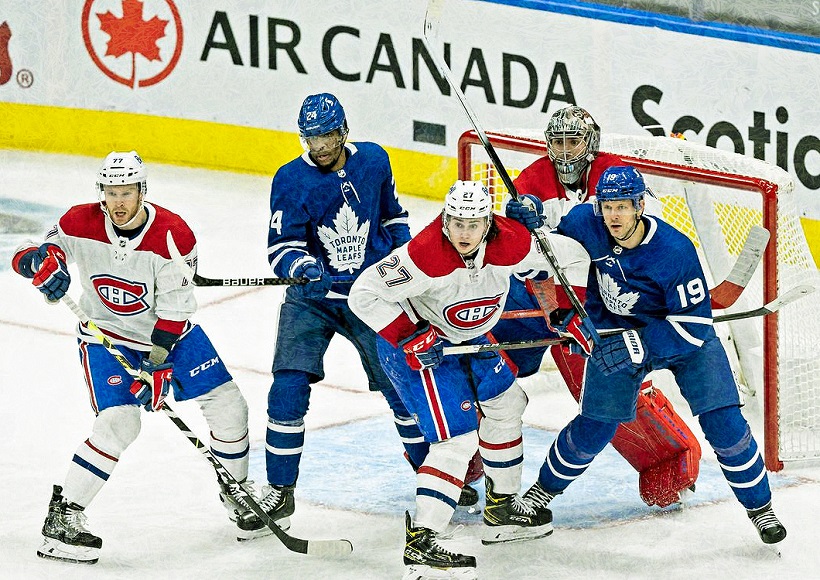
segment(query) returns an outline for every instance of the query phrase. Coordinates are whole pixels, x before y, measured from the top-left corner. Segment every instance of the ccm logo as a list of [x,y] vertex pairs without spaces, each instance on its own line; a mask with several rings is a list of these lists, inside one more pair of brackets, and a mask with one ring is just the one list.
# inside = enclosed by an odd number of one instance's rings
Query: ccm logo
[[189,376],[193,377],[213,366],[219,363],[219,357],[215,357],[195,367],[189,371]]

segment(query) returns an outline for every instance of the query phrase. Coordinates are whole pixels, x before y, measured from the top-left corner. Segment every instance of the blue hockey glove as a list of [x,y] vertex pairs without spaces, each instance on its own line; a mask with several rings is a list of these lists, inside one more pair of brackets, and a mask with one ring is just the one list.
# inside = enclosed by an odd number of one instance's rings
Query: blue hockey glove
[[540,199],[532,195],[521,195],[518,200],[510,199],[507,204],[505,211],[507,217],[511,218],[521,223],[530,231],[542,226],[545,221],[543,214],[543,204]]
[[167,362],[157,364],[153,363],[148,359],[144,359],[140,364],[141,378],[133,382],[130,388],[131,392],[144,407],[148,411],[157,411],[161,408],[165,399],[168,394],[173,376],[173,363]]
[[305,298],[317,300],[324,298],[327,294],[332,284],[332,280],[329,274],[325,272],[321,264],[314,257],[308,257],[293,270],[293,277],[300,278],[306,278],[309,280],[307,283],[294,286],[295,290]]
[[604,375],[609,375],[633,365],[641,364],[645,357],[645,350],[637,330],[631,329],[615,335],[602,338],[592,351],[590,359]]
[[589,356],[593,349],[594,343],[600,341],[600,337],[588,317],[582,320],[580,318],[574,310],[565,311],[557,310],[552,312],[550,318],[553,319],[553,315],[557,315],[560,320],[556,323],[549,324],[559,335],[572,337],[575,342],[570,344],[569,348],[571,353],[585,356]]
[[67,269],[66,258],[65,254],[61,248],[55,244],[45,243],[40,246],[36,252],[32,254],[31,269],[36,272],[31,282],[46,296],[49,301],[55,302],[59,300],[65,295],[70,283],[70,276]]
[[437,332],[431,327],[429,323],[425,322],[419,327],[417,331],[399,343],[406,355],[406,361],[411,370],[418,371],[429,368],[433,369],[439,366],[443,358],[443,344]]

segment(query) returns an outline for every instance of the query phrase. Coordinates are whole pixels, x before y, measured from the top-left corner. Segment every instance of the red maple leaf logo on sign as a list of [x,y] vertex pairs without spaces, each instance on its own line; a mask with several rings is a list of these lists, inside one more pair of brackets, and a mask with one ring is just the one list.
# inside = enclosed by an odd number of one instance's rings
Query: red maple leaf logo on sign
[[160,60],[159,51],[157,41],[165,36],[165,28],[169,21],[161,19],[155,16],[149,20],[143,20],[143,3],[139,0],[122,0],[122,17],[118,18],[109,11],[103,14],[98,14],[101,30],[110,36],[105,56],[119,57],[128,53],[132,54],[132,82],[135,77],[136,71],[136,54],[140,54],[150,61]]

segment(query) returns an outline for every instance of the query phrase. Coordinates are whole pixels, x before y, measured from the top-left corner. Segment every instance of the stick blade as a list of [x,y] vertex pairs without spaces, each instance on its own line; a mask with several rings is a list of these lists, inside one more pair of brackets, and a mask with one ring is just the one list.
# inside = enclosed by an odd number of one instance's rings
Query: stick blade
[[337,540],[309,540],[307,550],[307,554],[322,557],[336,557],[347,556],[353,552],[353,544],[348,540],[342,538]]

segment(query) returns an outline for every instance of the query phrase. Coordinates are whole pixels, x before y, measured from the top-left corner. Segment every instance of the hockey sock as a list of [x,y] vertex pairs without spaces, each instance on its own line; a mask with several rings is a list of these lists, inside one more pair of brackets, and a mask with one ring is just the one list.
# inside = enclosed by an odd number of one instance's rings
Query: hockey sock
[[578,415],[561,431],[550,448],[544,463],[540,469],[538,481],[545,490],[553,494],[561,493],[573,481],[584,472],[594,459],[613,437],[617,428],[618,423],[603,422]]
[[394,423],[411,465],[415,466],[419,466],[424,462],[429,450],[429,443],[425,441],[423,436],[417,424],[410,415],[395,389],[391,388],[380,391],[387,401],[394,414]]
[[747,510],[760,508],[771,500],[771,494],[764,463],[750,428],[737,406],[731,406],[704,413],[698,417],[704,433],[715,452],[724,475],[737,499]]

